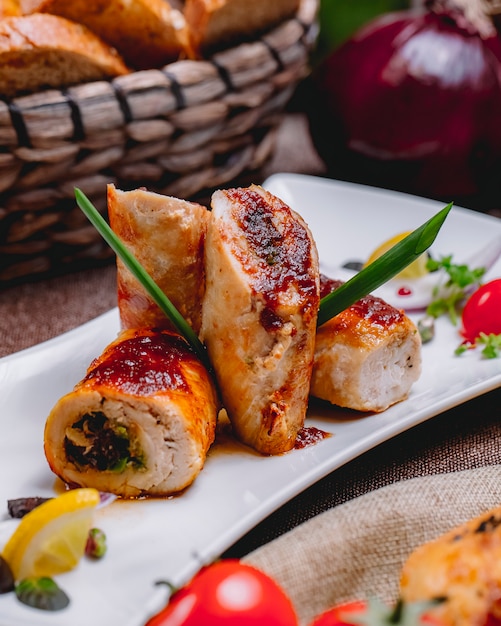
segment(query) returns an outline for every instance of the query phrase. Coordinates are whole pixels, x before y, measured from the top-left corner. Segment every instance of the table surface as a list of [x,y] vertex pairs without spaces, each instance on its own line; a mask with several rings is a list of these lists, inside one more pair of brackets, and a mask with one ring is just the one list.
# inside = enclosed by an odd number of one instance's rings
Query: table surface
[[[380,445],[338,469],[276,511],[228,550],[223,556],[241,556],[271,540],[321,512],[375,489],[397,481],[427,474],[436,474],[501,463],[501,456],[499,443],[501,432],[500,408],[501,402],[500,388],[446,412]],[[116,306],[115,268],[112,264],[105,267],[8,288],[0,293],[0,358],[56,336],[102,314]],[[275,154],[253,181],[259,183],[273,173],[284,172],[324,175],[325,170],[310,141],[306,121],[300,113],[293,112],[287,115],[280,129]]]

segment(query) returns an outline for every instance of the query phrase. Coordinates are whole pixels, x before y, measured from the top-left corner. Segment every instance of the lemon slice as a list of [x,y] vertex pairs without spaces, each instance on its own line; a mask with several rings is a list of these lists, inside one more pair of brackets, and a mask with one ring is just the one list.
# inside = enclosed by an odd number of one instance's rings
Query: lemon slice
[[50,577],[73,569],[84,554],[88,534],[91,527],[94,509],[100,501],[99,491],[89,488],[82,488],[69,491],[45,502],[24,516],[4,548],[2,555],[11,568],[14,578],[18,581],[31,576],[38,577],[46,576]]
[[[404,279],[414,279],[422,277],[428,273],[427,264],[428,254],[425,252],[395,276],[395,278]],[[386,241],[376,248],[369,257],[364,266],[365,267],[380,257],[412,232],[411,230],[407,232],[399,233]]]

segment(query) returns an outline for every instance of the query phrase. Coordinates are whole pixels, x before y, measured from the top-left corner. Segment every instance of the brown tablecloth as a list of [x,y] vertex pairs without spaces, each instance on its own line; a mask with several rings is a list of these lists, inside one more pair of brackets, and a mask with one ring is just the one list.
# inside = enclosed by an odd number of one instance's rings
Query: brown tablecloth
[[[436,474],[497,464],[501,461],[500,443],[501,425],[501,390],[496,390],[449,411],[382,444],[334,472],[278,510],[229,550],[227,555],[240,556],[271,540],[317,514],[370,491],[405,478]],[[115,268],[110,266],[10,288],[0,293],[0,357],[51,338],[99,315],[116,305]],[[280,131],[275,155],[262,171],[256,174],[254,182],[259,183],[274,172],[295,172],[318,175],[324,174],[323,165],[313,150],[304,118],[300,114],[292,113],[285,119]]]

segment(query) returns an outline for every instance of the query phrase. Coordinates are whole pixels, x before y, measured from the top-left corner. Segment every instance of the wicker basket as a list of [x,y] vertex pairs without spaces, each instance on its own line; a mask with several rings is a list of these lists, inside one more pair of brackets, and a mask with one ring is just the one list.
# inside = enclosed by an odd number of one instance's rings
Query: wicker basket
[[80,187],[104,215],[106,210],[106,184],[112,182],[124,190],[144,186],[151,190],[188,199],[227,184],[243,173],[258,169],[272,153],[277,125],[295,87],[308,71],[309,54],[315,39],[318,0],[302,0],[298,14],[257,39],[223,51],[204,61],[185,60],[169,64],[160,70],[139,71],[112,80],[83,84],[62,90],[49,90],[0,103],[0,286],[98,265],[112,258],[111,251],[75,205],[74,188]]

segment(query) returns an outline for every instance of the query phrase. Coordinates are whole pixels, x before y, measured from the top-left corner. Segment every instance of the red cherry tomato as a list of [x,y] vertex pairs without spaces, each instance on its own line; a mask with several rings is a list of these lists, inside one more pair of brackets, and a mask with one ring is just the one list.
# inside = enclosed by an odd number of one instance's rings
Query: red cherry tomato
[[202,568],[188,584],[173,595],[166,607],[150,619],[145,626],[223,626],[227,625],[240,626],[298,626],[298,620],[291,601],[279,585],[270,577],[256,568],[233,559],[227,559]]
[[473,343],[480,333],[491,334],[501,334],[501,279],[496,279],[487,283],[482,286],[472,294],[466,303],[462,313],[462,334],[466,340]]
[[320,615],[312,622],[311,626],[352,626],[355,620],[365,614],[367,610],[367,603],[363,601],[355,601],[338,605],[326,611]]
[[406,624],[410,626],[444,626],[442,622],[429,612],[422,610],[412,613],[412,616],[402,611],[403,604],[398,607],[387,606],[378,600],[368,601],[353,601],[337,605],[316,617],[310,626],[352,626],[356,624],[369,624],[373,626],[387,626],[391,624],[397,626]]

